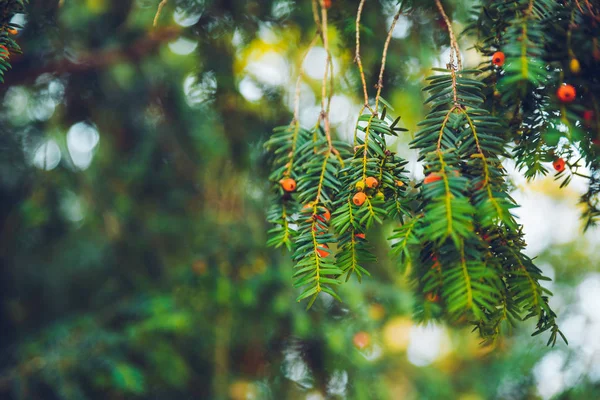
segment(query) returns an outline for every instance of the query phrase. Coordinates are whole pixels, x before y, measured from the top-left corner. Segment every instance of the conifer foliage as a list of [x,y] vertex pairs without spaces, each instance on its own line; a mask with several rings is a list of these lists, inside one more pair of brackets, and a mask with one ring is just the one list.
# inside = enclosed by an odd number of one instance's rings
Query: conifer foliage
[[19,25],[11,22],[14,15],[18,13],[24,13],[28,0],[5,0],[0,5],[0,82],[4,83],[4,75],[7,70],[11,68],[10,61],[11,53],[20,53],[21,49],[14,38],[22,27]]
[[[577,0],[560,2],[546,0],[491,1],[478,10],[466,32],[476,34],[479,40],[477,47],[485,56],[501,50],[506,57],[505,65],[497,68],[487,63],[480,68],[485,71],[482,81],[486,83],[488,98],[485,107],[507,123],[506,138],[513,143],[510,154],[527,178],[549,173],[541,162],[554,162],[556,178],[561,180],[561,186],[567,186],[575,174],[589,180],[588,191],[581,198],[585,228],[596,225],[600,218],[598,195],[600,142],[600,131],[598,98],[600,91],[600,83],[597,72],[600,61],[600,8],[597,3]],[[583,173],[586,168],[590,173]]]
[[[269,244],[291,248],[296,265],[295,286],[306,287],[297,300],[310,298],[309,308],[321,290],[338,298],[333,288],[355,275],[359,281],[368,274],[369,263],[375,262],[365,232],[371,225],[389,220],[397,226],[389,240],[393,254],[414,285],[417,300],[416,315],[422,320],[440,319],[455,325],[471,324],[485,342],[493,342],[498,335],[523,320],[536,320],[534,335],[549,331],[548,344],[554,345],[559,336],[565,341],[549,303],[550,292],[539,283],[548,279],[526,254],[522,228],[511,212],[518,205],[511,197],[503,160],[512,159],[527,178],[549,173],[543,163],[550,161],[563,187],[577,174],[589,179],[589,190],[582,198],[586,229],[599,221],[599,170],[598,77],[593,71],[600,61],[598,42],[600,14],[597,6],[578,1],[560,2],[541,0],[488,2],[477,10],[463,34],[475,35],[484,61],[475,69],[463,68],[459,45],[441,0],[431,3],[444,21],[450,41],[450,59],[445,69],[436,69],[423,85],[428,97],[425,102],[430,110],[409,146],[417,151],[426,176],[420,183],[409,180],[405,161],[388,148],[388,139],[406,130],[399,126],[400,117],[391,118],[392,107],[379,97],[390,35],[386,38],[374,105],[369,101],[360,54],[360,20],[365,1],[359,3],[356,21],[356,60],[363,87],[365,103],[357,120],[351,151],[346,155],[344,143],[332,143],[325,108],[312,131],[302,129],[295,118],[290,127],[276,129],[267,146],[273,157],[273,189],[275,196],[268,219],[274,223]],[[280,182],[289,176],[298,181],[297,194],[283,191]],[[316,21],[317,27],[326,26],[327,12],[321,7],[321,19]],[[327,72],[323,82],[325,101],[328,78]],[[406,4],[400,4],[396,20]],[[575,48],[575,40],[585,43]],[[327,35],[318,27],[322,39]]]

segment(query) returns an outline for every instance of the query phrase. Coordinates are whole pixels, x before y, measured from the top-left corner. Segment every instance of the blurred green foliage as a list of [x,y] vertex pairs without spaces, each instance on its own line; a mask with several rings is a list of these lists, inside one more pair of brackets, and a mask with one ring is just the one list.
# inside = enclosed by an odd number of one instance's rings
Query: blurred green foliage
[[[410,319],[413,300],[382,239],[375,250],[382,261],[370,267],[373,277],[340,288],[344,305],[325,297],[308,312],[294,301],[299,293],[291,288],[291,264],[281,252],[267,249],[264,205],[268,174],[262,146],[272,128],[289,122],[291,115],[284,86],[253,79],[263,97],[251,102],[240,93],[240,82],[249,75],[245,68],[256,54],[273,51],[286,57],[291,72],[314,31],[309,2],[261,1],[169,0],[155,30],[151,26],[158,0],[31,0],[26,16],[19,16],[23,29],[15,38],[25,53],[11,55],[12,67],[0,88],[0,314],[0,398],[5,399],[308,399],[331,398],[370,399],[437,399],[538,398],[540,385],[555,385],[534,373],[548,352],[543,342],[518,331],[495,349],[479,346],[475,334],[446,327],[417,331]],[[411,130],[426,111],[421,106],[422,77],[438,57],[440,45],[448,40],[432,3],[428,2],[408,17],[410,34],[392,41],[384,91]],[[558,311],[578,310],[576,286],[599,269],[597,246],[582,247],[580,237],[573,244],[553,248],[539,258],[555,270]],[[338,92],[359,102],[360,82],[352,62],[355,2],[333,2],[336,54],[345,77]],[[376,82],[388,11],[395,1],[369,3],[365,10],[363,56],[368,82]],[[590,375],[588,367],[554,391],[567,400],[600,398],[600,374]],[[563,378],[570,363],[581,364],[585,355],[598,363],[598,349],[582,343],[568,348],[561,344],[554,352],[567,361],[556,368]],[[461,24],[473,2],[455,2],[452,16]],[[438,351],[429,358],[410,351],[425,347]],[[387,228],[374,228],[369,237],[389,237]],[[356,343],[357,332],[367,332],[369,344]],[[318,91],[317,81],[308,85]]]

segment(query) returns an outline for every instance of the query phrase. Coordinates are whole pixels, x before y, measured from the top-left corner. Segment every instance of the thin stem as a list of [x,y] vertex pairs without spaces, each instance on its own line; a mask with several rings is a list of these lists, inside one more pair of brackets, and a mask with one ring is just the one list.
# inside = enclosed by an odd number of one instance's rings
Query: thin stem
[[529,0],[529,4],[527,10],[525,11],[525,15],[529,15],[533,10],[534,2],[534,0]]
[[[450,38],[451,44],[450,61],[450,65],[456,70],[462,70],[462,61],[457,41],[452,27],[451,22],[448,17],[444,10],[440,0],[435,0],[436,5],[439,11],[447,26]],[[454,63],[454,56],[456,56],[457,64],[455,67]]]
[[575,9],[573,9],[571,13],[570,20],[567,33],[567,47],[568,53],[571,59],[577,58],[576,57],[574,51],[573,53],[572,44],[572,31],[574,26],[575,14]]
[[159,26],[158,25],[158,21],[162,11],[163,7],[167,4],[168,0],[162,0],[159,4],[154,18],[153,25],[155,27]]
[[380,71],[378,79],[377,87],[377,91],[375,101],[375,110],[377,113],[378,107],[378,103],[380,98],[381,92],[383,85],[383,78],[388,50],[389,46],[395,26],[402,12],[402,7],[400,7],[394,17],[385,42],[383,51]]
[[368,107],[368,93],[367,89],[365,76],[363,67],[360,55],[360,21],[364,4],[366,0],[361,0],[358,8],[356,20],[356,41],[355,60],[358,66],[362,84],[363,89],[364,101],[365,106]]
[[327,15],[327,9],[324,5],[324,1],[320,0],[321,12],[321,34],[324,48],[327,56],[326,61],[325,70],[322,83],[321,115],[325,126],[325,133],[330,151],[333,148],[330,129],[329,112],[329,106],[331,99],[331,90],[327,94],[327,80],[330,70],[330,64],[332,63],[331,54],[329,49]]
[[318,9],[318,1],[320,0],[312,0],[312,8],[313,18],[319,32],[322,32],[322,28],[321,23],[319,16]]
[[303,66],[303,64],[307,56],[310,51],[315,45],[319,37],[319,31],[317,31],[314,36],[309,45],[301,60],[295,90],[294,104],[294,108],[293,121],[298,121],[299,115],[300,86],[305,73]]

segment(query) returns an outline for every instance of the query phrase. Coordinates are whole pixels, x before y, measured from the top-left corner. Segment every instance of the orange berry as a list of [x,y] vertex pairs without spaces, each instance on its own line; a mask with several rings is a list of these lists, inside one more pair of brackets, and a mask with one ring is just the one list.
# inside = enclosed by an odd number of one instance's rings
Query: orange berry
[[378,321],[384,318],[386,311],[384,307],[382,305],[378,303],[374,303],[369,306],[368,310],[368,314],[371,319],[375,321]]
[[404,183],[402,181],[398,180],[396,180],[395,183],[398,187],[400,187],[404,186]]
[[439,296],[437,294],[430,292],[426,294],[426,300],[432,302],[438,302],[439,300]]
[[353,338],[353,345],[359,349],[363,349],[369,346],[371,339],[370,335],[367,332],[361,331],[355,334]]
[[504,64],[505,60],[505,56],[503,52],[499,51],[496,51],[492,56],[492,63],[497,66],[500,67]]
[[323,212],[322,216],[318,217],[321,221],[329,221],[331,217],[331,214],[329,210],[327,209],[325,209],[324,214]]
[[355,194],[353,198],[353,203],[357,206],[361,206],[365,202],[367,197],[365,193],[363,192],[359,192]]
[[554,169],[558,172],[562,172],[565,168],[565,160],[562,158],[557,158],[557,159],[553,161],[553,165]]
[[377,187],[379,183],[377,179],[373,177],[367,177],[365,181],[366,182],[366,186],[370,188],[375,188]]
[[426,176],[423,182],[426,184],[433,182],[435,182],[440,180],[443,178],[437,173],[434,172]]
[[576,91],[574,87],[572,85],[568,84],[563,84],[565,85],[560,86],[557,91],[557,95],[560,101],[564,103],[569,103],[575,100],[576,95]]
[[329,9],[330,8],[332,4],[332,0],[323,0],[323,6],[327,9]]
[[320,244],[317,246],[321,248],[317,249],[317,254],[318,252],[319,257],[326,257],[329,255],[329,251],[325,249],[328,249],[328,246],[325,244]]
[[7,31],[8,33],[12,35],[16,35],[18,32],[17,30],[12,28],[8,28]]
[[358,238],[365,239],[366,237],[364,233],[359,233],[354,235],[356,236],[354,237]]
[[285,178],[280,181],[280,183],[283,189],[287,192],[293,192],[296,188],[296,182],[294,179],[290,178]]

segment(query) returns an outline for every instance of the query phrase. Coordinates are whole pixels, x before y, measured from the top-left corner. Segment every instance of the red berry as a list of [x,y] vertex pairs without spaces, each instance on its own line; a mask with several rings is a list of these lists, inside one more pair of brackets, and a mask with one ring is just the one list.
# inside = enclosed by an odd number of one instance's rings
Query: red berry
[[7,47],[3,45],[0,45],[0,58],[5,59],[6,59],[9,57],[10,53]]
[[441,265],[439,261],[438,260],[437,256],[433,255],[435,256],[432,256],[432,259],[434,262],[431,268],[432,269],[440,269]]
[[426,184],[433,182],[435,182],[440,180],[443,178],[437,173],[433,172],[425,177],[423,182]]
[[427,301],[434,302],[438,302],[439,300],[439,296],[437,294],[430,292],[426,294],[426,297]]
[[585,110],[583,113],[583,119],[586,121],[592,121],[594,116],[594,112],[591,110]]
[[574,87],[572,85],[568,84],[563,84],[565,85],[560,86],[557,91],[557,95],[560,101],[564,103],[569,103],[575,100],[576,95],[576,91]]
[[355,234],[355,236],[356,238],[365,239],[366,237],[364,233],[357,233],[359,234]]
[[317,217],[318,220],[322,222],[325,222],[330,220],[331,216],[330,211],[326,209],[323,210],[325,210],[322,215],[318,216]]
[[320,244],[318,245],[319,249],[317,249],[317,254],[318,252],[319,257],[326,257],[329,255],[328,246],[325,244]]
[[553,161],[553,166],[556,171],[560,173],[561,172],[565,169],[565,162],[563,158],[557,158],[557,159]]
[[332,4],[332,0],[323,0],[323,5],[326,9],[330,8]]
[[499,51],[496,51],[492,56],[492,63],[497,66],[500,67],[504,64],[505,60],[505,56],[503,52]]
[[353,338],[353,342],[355,346],[359,349],[363,349],[369,346],[371,340],[370,336],[367,332],[361,331],[355,334]]

